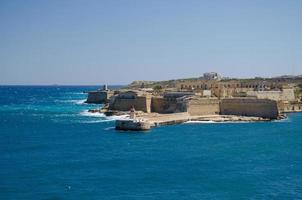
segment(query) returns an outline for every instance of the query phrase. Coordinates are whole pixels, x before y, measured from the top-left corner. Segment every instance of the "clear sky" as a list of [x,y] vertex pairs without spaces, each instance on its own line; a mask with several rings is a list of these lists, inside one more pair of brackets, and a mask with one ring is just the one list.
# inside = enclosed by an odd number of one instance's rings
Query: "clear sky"
[[187,77],[197,77],[208,71],[215,71],[220,73],[224,76],[237,77],[272,76],[285,74],[302,75],[302,0],[220,0],[214,1],[190,0],[110,0],[106,1],[96,0],[32,0],[0,0],[0,84],[124,84],[136,80],[160,80]]

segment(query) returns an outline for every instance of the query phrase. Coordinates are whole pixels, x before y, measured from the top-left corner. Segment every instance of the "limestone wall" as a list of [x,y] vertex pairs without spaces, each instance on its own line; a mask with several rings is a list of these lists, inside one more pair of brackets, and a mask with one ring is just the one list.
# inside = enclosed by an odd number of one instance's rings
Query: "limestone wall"
[[132,106],[134,106],[135,110],[147,112],[150,112],[151,110],[151,99],[152,98],[143,96],[139,96],[133,99],[129,99],[115,98],[113,102],[109,104],[109,109],[112,110],[129,111]]
[[189,114],[193,116],[196,115],[210,115],[219,114],[220,112],[219,101],[218,99],[200,98],[196,98],[198,99],[193,99],[188,101],[186,105],[186,110]]
[[152,97],[151,104],[151,112],[164,113],[170,113],[177,112],[176,107],[176,100],[170,100],[166,98],[160,97]]
[[153,112],[162,113],[166,108],[167,107],[167,103],[165,99],[161,97],[152,97],[151,107],[151,111]]
[[291,101],[295,100],[294,90],[292,89],[284,89],[280,91],[248,91],[247,94],[249,96],[255,96],[260,99],[269,99],[277,101],[283,100],[281,101]]
[[300,102],[294,102],[290,103],[292,102],[283,101],[279,101],[278,103],[278,107],[280,112],[302,112],[302,103]]
[[261,117],[275,119],[278,115],[278,111],[277,102],[273,100],[265,99],[242,98],[234,98],[232,99],[222,99],[220,103],[220,113],[223,115],[231,115],[250,116]]
[[86,102],[87,103],[97,103],[95,104],[107,103],[109,98],[113,95],[113,92],[109,91],[90,91],[92,92],[88,92],[88,96]]

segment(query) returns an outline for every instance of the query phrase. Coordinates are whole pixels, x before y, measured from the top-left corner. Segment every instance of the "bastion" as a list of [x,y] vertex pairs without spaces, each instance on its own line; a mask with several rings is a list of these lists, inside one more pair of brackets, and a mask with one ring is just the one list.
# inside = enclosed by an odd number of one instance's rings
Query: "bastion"
[[[101,90],[88,92],[87,103],[98,103],[105,104],[101,110],[91,110],[94,112],[100,112],[109,115],[120,115],[127,114],[131,108],[137,115],[137,121],[129,120],[117,121],[117,129],[125,129],[129,128],[129,130],[144,129],[155,126],[182,123],[189,121],[264,121],[284,118],[283,112],[302,112],[302,104],[299,95],[298,90],[287,81],[282,80],[254,79],[249,80],[223,79],[217,78],[216,73],[212,73],[199,79],[188,79],[174,80],[159,82],[135,82],[125,88],[113,91],[109,90],[105,87]],[[300,79],[293,83],[298,87]]]

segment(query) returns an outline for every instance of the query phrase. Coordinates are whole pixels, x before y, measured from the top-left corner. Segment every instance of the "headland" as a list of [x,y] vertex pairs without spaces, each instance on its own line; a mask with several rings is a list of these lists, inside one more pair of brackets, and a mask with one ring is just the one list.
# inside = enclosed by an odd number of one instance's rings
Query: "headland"
[[123,88],[116,90],[109,90],[106,85],[102,89],[87,92],[88,94],[87,103],[105,104],[101,109],[93,109],[89,112],[100,112],[106,115],[116,115],[129,114],[129,119],[116,121],[116,128],[123,130],[147,130],[153,127],[167,125],[182,123],[190,121],[211,121],[215,122],[236,121],[265,121],[276,120],[285,118],[285,113],[290,112],[302,112],[302,76],[286,76],[271,78],[260,78],[246,79],[222,78],[218,73],[210,72],[198,78],[170,80],[168,81],[135,81]]

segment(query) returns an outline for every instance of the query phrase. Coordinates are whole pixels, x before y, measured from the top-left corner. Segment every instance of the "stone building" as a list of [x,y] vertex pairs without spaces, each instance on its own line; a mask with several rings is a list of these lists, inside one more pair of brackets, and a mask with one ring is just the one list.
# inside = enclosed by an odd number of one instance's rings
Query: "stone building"
[[214,72],[207,72],[209,73],[204,73],[202,78],[201,76],[201,79],[210,80],[221,80],[221,77],[218,73]]
[[139,91],[124,91],[126,92],[121,92],[110,99],[109,108],[111,110],[128,111],[133,107],[137,110],[149,113],[150,111],[151,113],[151,95],[147,93]]
[[249,96],[255,96],[259,99],[269,99],[277,101],[295,101],[295,98],[294,89],[281,89],[283,90],[271,91],[248,91],[247,94]]
[[287,82],[282,82],[273,80],[253,79],[246,79],[242,80],[238,79],[224,80],[219,81],[217,80],[192,79],[191,79],[181,80],[176,83],[176,88],[180,91],[202,92],[205,90],[211,90],[211,95],[220,98],[226,98],[241,95],[239,94],[255,91],[281,90],[289,87]]
[[278,103],[278,107],[280,112],[302,112],[302,103],[300,102],[298,102],[294,101],[296,102],[283,101],[279,101]]
[[151,111],[153,112],[162,113],[168,113],[181,112],[177,106],[177,99],[183,97],[187,96],[186,97],[195,95],[195,93],[191,92],[165,92],[163,96],[156,96],[152,97],[151,107]]
[[92,91],[84,92],[88,94],[87,101],[86,99],[85,103],[89,103],[102,104],[107,103],[112,96],[114,95],[114,91],[109,90],[107,87],[107,85],[104,85],[102,91],[101,89],[94,91]]

